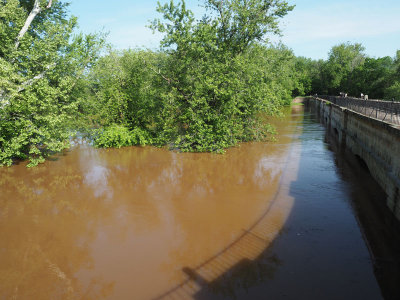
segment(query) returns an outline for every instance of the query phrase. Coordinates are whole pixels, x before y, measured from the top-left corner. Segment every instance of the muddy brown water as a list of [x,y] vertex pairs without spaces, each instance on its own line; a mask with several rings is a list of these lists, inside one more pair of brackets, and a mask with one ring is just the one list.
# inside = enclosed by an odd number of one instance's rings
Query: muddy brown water
[[0,299],[380,299],[397,297],[398,244],[394,242],[397,231],[388,229],[393,222],[382,207],[376,208],[375,203],[386,197],[359,162],[348,159],[326,137],[324,128],[311,113],[298,106],[287,112],[283,118],[273,121],[279,132],[276,142],[244,144],[228,150],[225,155],[207,154],[186,154],[148,147],[132,147],[120,149],[94,149],[85,145],[79,145],[36,168],[28,169],[22,164],[0,170]]

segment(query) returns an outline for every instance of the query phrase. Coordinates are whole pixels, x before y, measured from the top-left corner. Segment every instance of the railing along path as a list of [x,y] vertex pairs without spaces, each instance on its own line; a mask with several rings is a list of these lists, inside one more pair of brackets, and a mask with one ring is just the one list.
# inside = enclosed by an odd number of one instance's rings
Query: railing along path
[[396,101],[371,100],[366,100],[359,98],[347,97],[343,97],[323,95],[318,95],[317,97],[331,102],[342,107],[344,107],[369,117],[377,119],[391,124],[400,125],[400,102]]

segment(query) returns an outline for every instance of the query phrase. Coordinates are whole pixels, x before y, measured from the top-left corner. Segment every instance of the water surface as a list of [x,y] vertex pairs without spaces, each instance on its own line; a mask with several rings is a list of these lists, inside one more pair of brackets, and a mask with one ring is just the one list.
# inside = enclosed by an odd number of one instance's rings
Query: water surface
[[[325,139],[324,128],[308,113],[298,106],[282,118],[274,121],[280,134],[275,142],[245,144],[228,150],[225,155],[178,153],[150,147],[132,147],[120,149],[94,149],[82,144],[36,168],[28,169],[22,164],[0,170],[0,299],[158,299],[163,298],[202,299],[381,299],[381,292],[374,274],[373,265],[354,206],[354,188],[364,184],[351,179],[358,176],[344,173],[346,162],[338,163],[338,157]],[[374,198],[385,196],[378,191],[364,196]]]

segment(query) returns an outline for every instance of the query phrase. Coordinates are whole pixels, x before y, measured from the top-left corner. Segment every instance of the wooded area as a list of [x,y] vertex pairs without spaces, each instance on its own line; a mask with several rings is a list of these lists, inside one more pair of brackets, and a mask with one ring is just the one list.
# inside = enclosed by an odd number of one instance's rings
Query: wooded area
[[99,34],[84,35],[76,33],[77,18],[68,16],[68,4],[62,1],[42,0],[0,0],[0,165],[10,165],[17,159],[30,161],[29,166],[37,165],[50,155],[69,147],[71,137],[78,133],[86,136],[98,147],[119,147],[133,145],[165,146],[182,151],[202,152],[209,151],[221,153],[227,148],[244,141],[263,140],[275,131],[265,120],[264,116],[278,114],[282,105],[289,105],[293,96],[309,94],[337,94],[342,91],[356,96],[361,93],[368,94],[371,98],[400,99],[400,50],[395,57],[373,58],[365,56],[363,45],[345,43],[333,47],[326,61],[297,57],[285,45],[271,45],[267,34],[280,34],[279,20],[295,8],[282,0],[203,0],[207,13],[198,20],[183,2],[160,4],[157,9],[162,18],[151,23],[150,28],[165,35],[157,52],[143,49],[118,51],[106,46],[106,36]]

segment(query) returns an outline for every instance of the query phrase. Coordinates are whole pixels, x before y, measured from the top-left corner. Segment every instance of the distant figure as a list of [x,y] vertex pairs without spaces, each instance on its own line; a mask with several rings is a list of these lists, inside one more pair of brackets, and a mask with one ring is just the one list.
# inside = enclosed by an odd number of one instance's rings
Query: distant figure
[[363,92],[362,94],[361,92],[361,99],[365,99],[364,96]]
[[346,93],[345,92],[344,97],[347,98],[348,94]]
[[368,95],[364,95],[364,99],[367,100],[368,100]]
[[340,92],[340,97],[344,97],[345,93],[344,92]]

